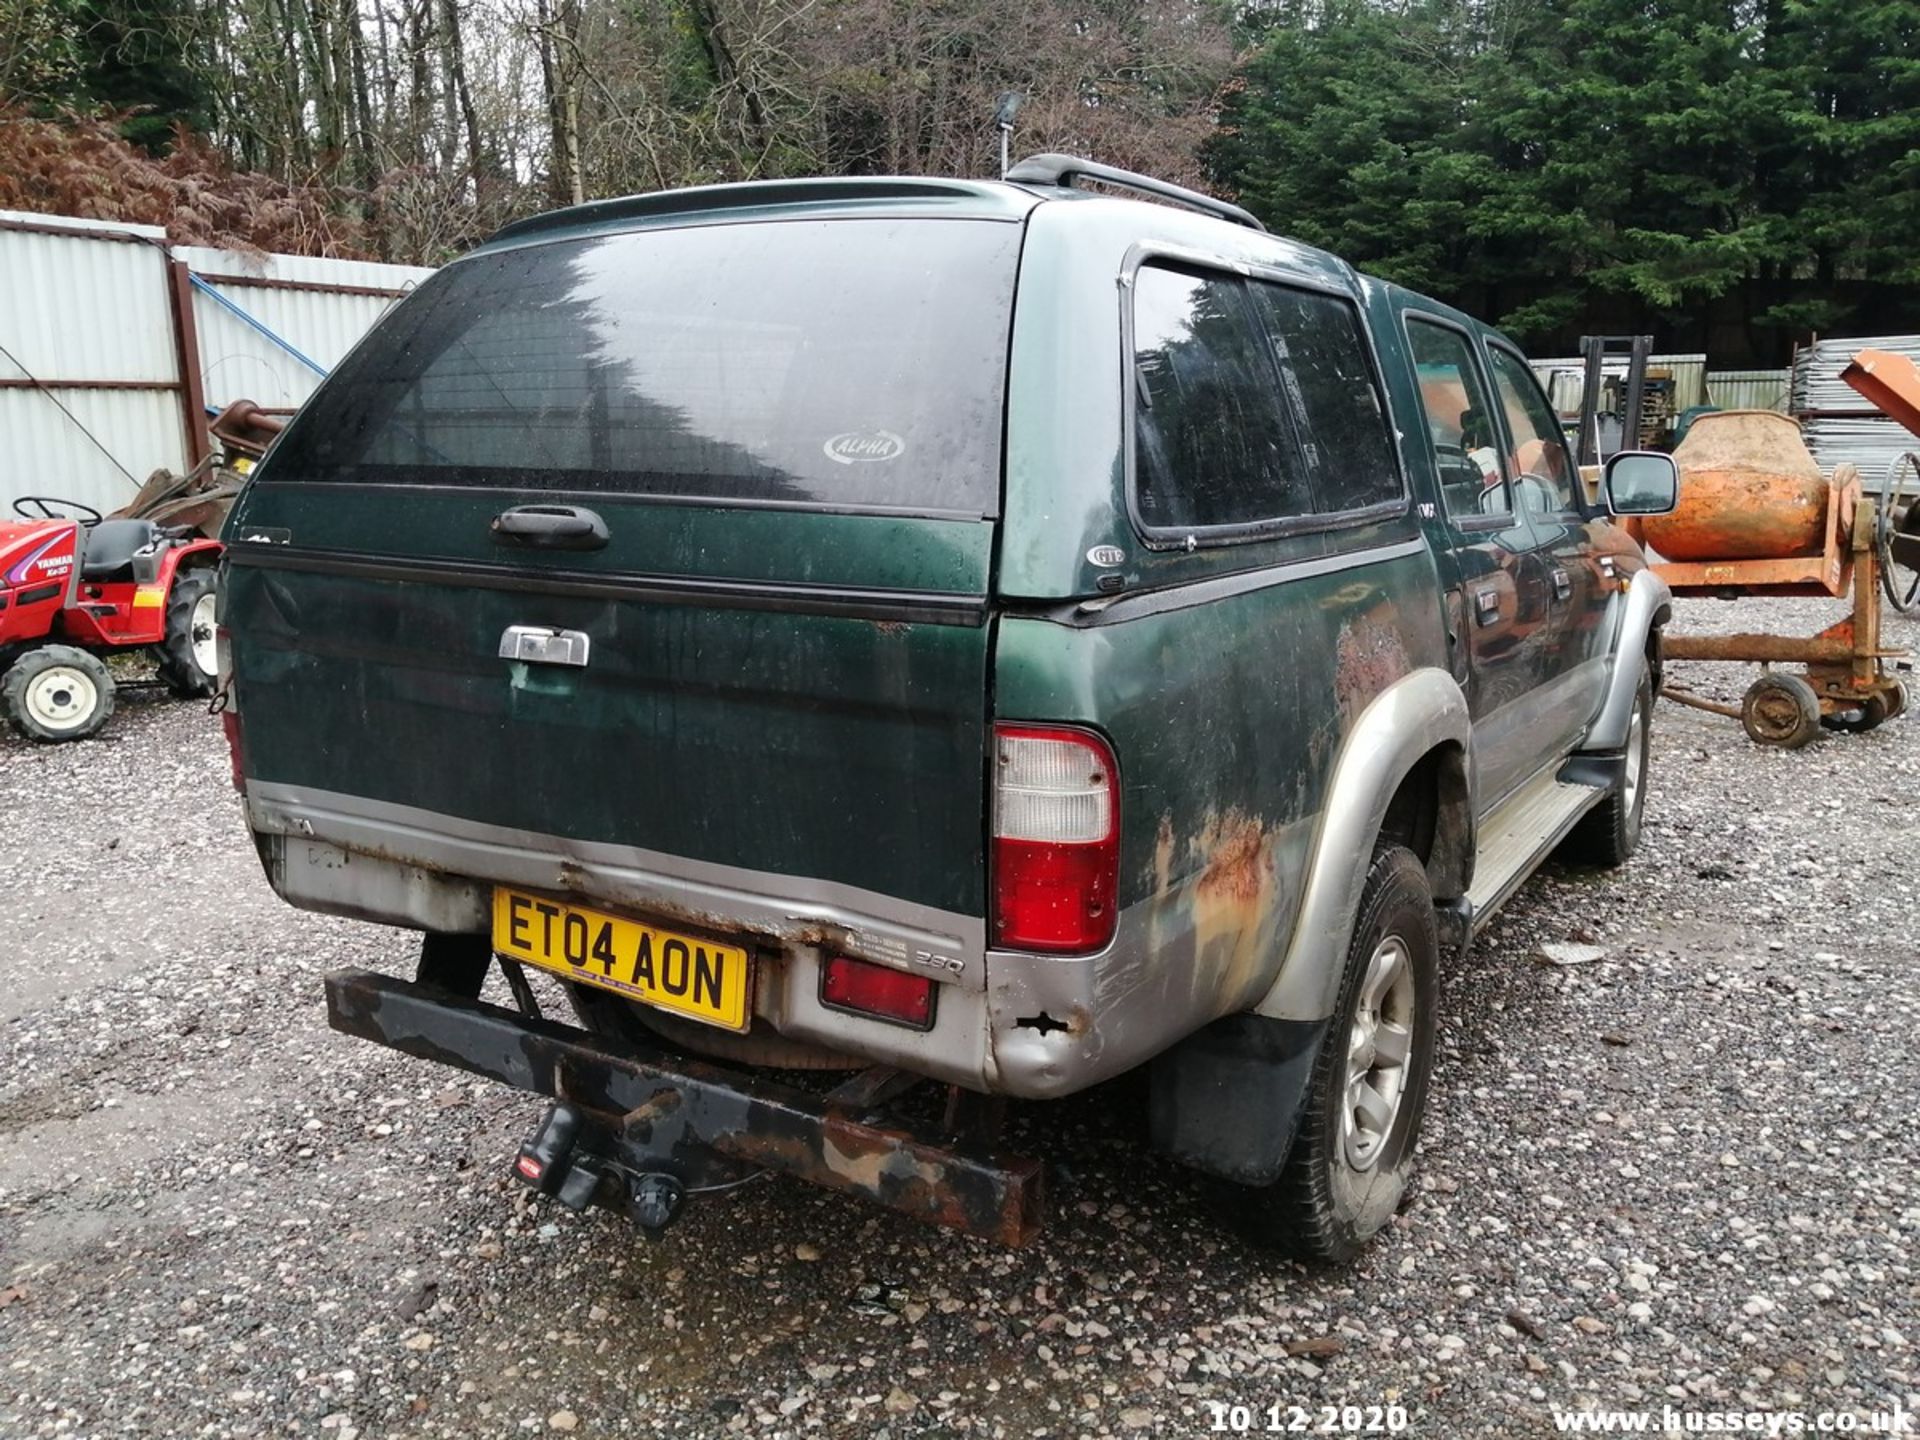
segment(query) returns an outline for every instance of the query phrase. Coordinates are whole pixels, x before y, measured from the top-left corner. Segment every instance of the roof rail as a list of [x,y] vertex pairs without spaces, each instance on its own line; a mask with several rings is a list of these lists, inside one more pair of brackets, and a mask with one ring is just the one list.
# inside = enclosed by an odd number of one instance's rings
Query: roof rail
[[1055,153],[1043,153],[1023,159],[1005,173],[1007,182],[1070,186],[1079,178],[1163,199],[1265,233],[1266,227],[1247,210],[1186,187],[1081,158]]

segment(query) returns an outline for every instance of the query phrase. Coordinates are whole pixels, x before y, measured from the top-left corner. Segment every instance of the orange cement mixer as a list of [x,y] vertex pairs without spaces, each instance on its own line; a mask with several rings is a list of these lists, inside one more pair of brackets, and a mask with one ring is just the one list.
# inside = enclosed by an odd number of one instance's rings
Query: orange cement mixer
[[1698,415],[1673,455],[1683,474],[1676,510],[1644,521],[1645,540],[1666,559],[1686,562],[1769,559],[1821,555],[1829,522],[1829,484],[1803,441],[1798,423],[1775,411],[1733,410]]

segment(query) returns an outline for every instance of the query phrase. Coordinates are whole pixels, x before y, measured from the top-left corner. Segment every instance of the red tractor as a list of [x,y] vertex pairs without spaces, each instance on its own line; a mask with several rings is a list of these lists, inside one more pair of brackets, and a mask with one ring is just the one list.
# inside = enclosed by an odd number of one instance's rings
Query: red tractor
[[12,724],[24,736],[47,742],[80,739],[95,733],[114,710],[115,685],[103,657],[115,652],[150,648],[157,661],[160,680],[178,696],[210,695],[216,676],[215,615],[220,544],[184,527],[166,527],[147,520],[107,518],[85,504],[29,495],[12,502],[18,520],[0,520],[0,695]]

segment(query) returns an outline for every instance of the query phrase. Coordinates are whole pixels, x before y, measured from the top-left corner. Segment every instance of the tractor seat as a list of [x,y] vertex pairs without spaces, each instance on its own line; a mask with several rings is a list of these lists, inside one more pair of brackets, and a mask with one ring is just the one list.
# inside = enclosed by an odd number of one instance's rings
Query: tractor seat
[[91,581],[106,581],[121,577],[121,572],[131,572],[131,561],[136,552],[153,543],[159,536],[158,528],[150,521],[131,519],[107,519],[97,523],[86,532],[80,578]]

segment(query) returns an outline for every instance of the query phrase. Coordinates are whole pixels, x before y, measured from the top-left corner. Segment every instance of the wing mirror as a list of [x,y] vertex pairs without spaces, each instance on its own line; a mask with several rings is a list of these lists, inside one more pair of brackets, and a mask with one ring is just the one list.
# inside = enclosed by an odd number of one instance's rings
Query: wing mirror
[[1603,486],[1609,508],[1614,515],[1637,516],[1661,515],[1671,512],[1677,505],[1680,476],[1677,464],[1670,455],[1651,451],[1620,451],[1607,459],[1603,474]]

